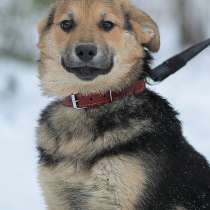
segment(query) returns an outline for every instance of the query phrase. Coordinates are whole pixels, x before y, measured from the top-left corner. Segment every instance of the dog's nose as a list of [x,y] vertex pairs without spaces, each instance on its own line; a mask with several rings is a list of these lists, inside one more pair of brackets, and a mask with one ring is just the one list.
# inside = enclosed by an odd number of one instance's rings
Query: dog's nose
[[93,59],[97,54],[97,49],[96,45],[92,44],[79,44],[78,47],[77,45],[75,49],[76,53],[76,54],[80,59],[81,60],[85,62],[89,62],[89,61],[93,60]]

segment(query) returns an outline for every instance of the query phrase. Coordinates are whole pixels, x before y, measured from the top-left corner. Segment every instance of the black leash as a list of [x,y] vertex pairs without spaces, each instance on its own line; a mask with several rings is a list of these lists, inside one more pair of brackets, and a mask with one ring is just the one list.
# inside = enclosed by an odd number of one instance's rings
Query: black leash
[[156,82],[160,82],[164,80],[168,77],[175,73],[182,68],[191,60],[210,45],[210,39],[208,39],[204,41],[193,46],[177,55],[169,59],[157,67],[150,71],[149,76],[152,80]]

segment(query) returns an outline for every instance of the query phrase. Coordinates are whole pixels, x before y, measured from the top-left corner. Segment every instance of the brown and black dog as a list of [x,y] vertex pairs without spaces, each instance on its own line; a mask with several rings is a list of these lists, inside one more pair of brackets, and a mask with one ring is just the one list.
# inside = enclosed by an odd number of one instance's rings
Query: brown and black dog
[[41,57],[40,56],[39,74],[44,94],[58,98],[44,110],[41,116],[37,133],[40,158],[40,181],[46,201],[49,210],[206,210],[210,210],[210,169],[207,161],[190,146],[183,137],[181,126],[176,113],[166,100],[147,89],[141,93],[125,97],[111,103],[87,109],[76,109],[64,106],[63,101],[67,96],[74,94],[86,95],[95,94],[104,94],[108,91],[119,92],[129,87],[138,80],[143,78],[150,69],[149,63],[151,59],[150,52],[158,52],[160,45],[160,37],[157,25],[148,15],[134,6],[127,0],[58,0],[53,6],[49,15],[39,25],[40,40],[39,45]]

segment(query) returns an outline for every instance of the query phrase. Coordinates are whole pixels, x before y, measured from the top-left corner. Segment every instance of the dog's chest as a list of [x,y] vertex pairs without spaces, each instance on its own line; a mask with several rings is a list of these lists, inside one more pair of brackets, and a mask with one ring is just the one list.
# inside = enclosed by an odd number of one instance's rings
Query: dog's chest
[[[67,111],[60,108],[56,113],[51,120],[54,122],[51,129],[53,136],[56,134],[58,140],[53,143],[52,139],[45,137],[50,135],[46,133],[45,128],[40,130],[40,145],[47,146],[48,152],[53,148],[57,148],[51,152],[58,157],[65,157],[65,159],[52,167],[40,167],[40,181],[45,194],[45,197],[50,210],[129,210],[134,210],[136,205],[139,201],[144,190],[146,177],[144,168],[142,162],[137,158],[126,155],[119,155],[103,157],[99,158],[97,162],[87,168],[85,163],[104,151],[130,139],[139,134],[139,128],[130,125],[126,128],[116,127],[109,131],[98,132],[96,128],[96,117],[87,115],[73,111]],[[121,123],[120,121],[116,120],[116,122]]]
[[48,169],[44,169],[41,177],[45,177],[45,187],[48,186],[46,190],[51,193],[49,201],[53,202],[52,206],[57,206],[51,210],[88,210],[99,210],[97,209],[106,210],[130,210],[135,209],[135,206],[140,198],[144,189],[145,179],[145,174],[140,162],[127,156],[115,156],[117,157],[107,158],[100,161],[91,169],[86,171],[77,169],[77,171],[73,171],[70,167],[66,168],[61,167],[53,172]]

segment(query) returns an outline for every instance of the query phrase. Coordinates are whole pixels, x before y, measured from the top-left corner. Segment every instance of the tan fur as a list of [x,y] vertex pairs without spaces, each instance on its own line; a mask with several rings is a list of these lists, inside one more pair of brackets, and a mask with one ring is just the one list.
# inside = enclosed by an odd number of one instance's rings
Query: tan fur
[[[77,110],[65,108],[62,104],[54,111],[51,121],[52,126],[56,127],[60,134],[60,140],[58,152],[61,155],[74,157],[76,160],[78,156],[82,160],[94,156],[97,152],[107,148],[112,148],[120,143],[126,143],[128,139],[134,138],[140,134],[140,132],[148,131],[154,129],[150,121],[151,120],[142,120],[141,124],[133,119],[130,123],[129,121],[130,126],[126,129],[122,128],[121,129],[117,128],[111,132],[105,132],[103,136],[93,142],[93,134],[90,129],[94,126],[94,120],[90,120],[86,115],[84,110],[79,111]],[[52,154],[54,153],[56,147],[54,137],[49,135],[49,131],[47,125],[45,124],[38,129],[38,144],[48,151]],[[70,136],[65,134],[69,134],[66,130],[73,133]],[[95,114],[97,117],[97,113],[93,113],[93,117]]]
[[[143,163],[139,160],[124,155],[102,159],[92,168],[88,168],[84,162],[96,153],[106,148],[112,147],[134,137],[141,131],[147,130],[152,127],[149,121],[142,121],[142,125],[140,129],[139,123],[131,122],[131,125],[126,130],[116,129],[111,132],[104,133],[103,139],[92,142],[91,128],[94,122],[89,119],[81,109],[81,111],[70,109],[61,105],[54,109],[50,121],[52,127],[56,125],[57,129],[60,130],[61,137],[59,145],[59,150],[56,150],[55,136],[50,132],[47,123],[40,126],[38,130],[38,145],[45,149],[50,154],[57,154],[73,158],[72,160],[64,161],[54,168],[48,167],[40,167],[40,182],[43,189],[46,200],[50,210],[69,210],[69,204],[67,196],[64,191],[64,189],[80,185],[83,187],[85,192],[91,191],[91,198],[88,202],[88,207],[83,207],[86,209],[95,209],[112,210],[116,209],[125,210],[130,210],[135,209],[133,205],[140,197],[143,191],[146,180]],[[74,131],[73,135],[67,136],[68,132],[64,131],[69,127],[69,131]],[[92,112],[93,116],[97,116],[99,113]],[[95,186],[97,189],[92,192],[91,189]]]
[[[45,18],[39,25],[40,38],[39,47],[41,52],[40,75],[44,92],[48,95],[52,95],[61,97],[78,93],[86,94],[100,92],[104,92],[110,89],[113,90],[119,90],[129,85],[135,80],[137,73],[136,69],[141,69],[141,62],[139,62],[144,56],[143,46],[147,46],[151,51],[158,51],[160,42],[159,39],[159,32],[157,27],[150,17],[130,4],[129,1],[121,0],[115,0],[109,1],[105,0],[101,1],[91,0],[82,0],[76,1],[74,0],[70,1],[59,1],[55,4],[56,10],[54,23],[50,31],[46,32],[44,30],[47,21]],[[93,41],[100,44],[106,43],[109,47],[113,49],[115,53],[114,62],[114,66],[109,74],[98,76],[95,80],[90,82],[82,81],[72,74],[63,69],[60,63],[62,51],[69,45],[73,43],[77,43],[80,39],[85,42],[89,42]],[[66,18],[71,11],[75,12],[76,20],[79,22],[77,30],[69,35],[60,30],[59,23]],[[97,26],[97,24],[101,17],[106,12],[106,19],[113,21],[116,25],[115,29],[109,33],[102,32]],[[126,12],[129,15],[134,29],[134,33],[129,33],[124,30],[124,16]]]
[[[159,48],[159,34],[157,26],[149,16],[132,6],[130,2],[126,0],[59,0],[52,6],[55,10],[54,19],[53,23],[50,29],[46,30],[48,19],[44,19],[39,25],[40,40],[39,44],[41,60],[39,67],[39,76],[42,83],[43,91],[48,95],[52,95],[61,98],[71,94],[75,94],[79,93],[84,94],[103,92],[110,90],[120,90],[128,86],[136,80],[142,68],[144,55],[144,47],[156,52]],[[134,118],[128,121],[128,128],[119,127],[96,136],[93,130],[96,126],[96,119],[102,114],[97,109],[87,112],[84,110],[76,110],[65,107],[61,104],[57,104],[50,112],[48,118],[42,122],[37,130],[38,144],[40,148],[44,149],[46,153],[54,157],[65,157],[62,161],[52,167],[48,165],[41,165],[39,169],[39,178],[49,210],[69,210],[80,209],[95,210],[99,209],[104,210],[134,210],[136,204],[140,199],[143,194],[147,179],[146,169],[142,161],[130,156],[126,155],[111,156],[99,159],[93,166],[87,164],[91,159],[102,151],[109,149],[127,142],[146,131],[148,132],[153,129],[150,119],[140,121]],[[82,81],[73,74],[66,71],[61,64],[61,55],[67,46],[80,42],[93,42],[101,46],[105,44],[114,51],[114,65],[110,72],[106,75],[101,75],[92,81]],[[61,31],[59,23],[68,18],[69,13],[73,13],[78,24],[77,29],[68,34]],[[100,20],[102,15],[105,15],[106,19],[114,22],[116,26],[110,33],[106,33],[100,30],[97,24]],[[133,32],[126,31],[124,27],[126,14],[131,20]],[[110,111],[116,110],[120,102],[114,102]],[[74,207],[79,204],[79,208]]]
[[[90,170],[73,168],[69,165],[62,165],[54,169],[48,168],[40,168],[40,181],[45,193],[45,196],[50,210],[70,210],[68,199],[68,196],[63,189],[70,188],[73,186],[82,185],[86,192],[91,191],[91,197],[86,206],[83,206],[84,209],[118,210],[134,210],[134,203],[136,203],[144,189],[144,185],[146,181],[145,177],[144,168],[140,161],[124,156],[117,156],[119,157],[108,158],[100,161]],[[91,190],[93,186],[97,189],[93,191]]]
[[122,2],[126,12],[130,15],[132,24],[134,28],[134,30],[137,36],[137,40],[141,43],[148,47],[150,51],[156,52],[159,50],[160,46],[160,36],[158,27],[151,17],[146,14],[146,13],[132,5],[129,1],[126,0]]
[[176,210],[188,210],[186,208],[180,207],[176,207]]

